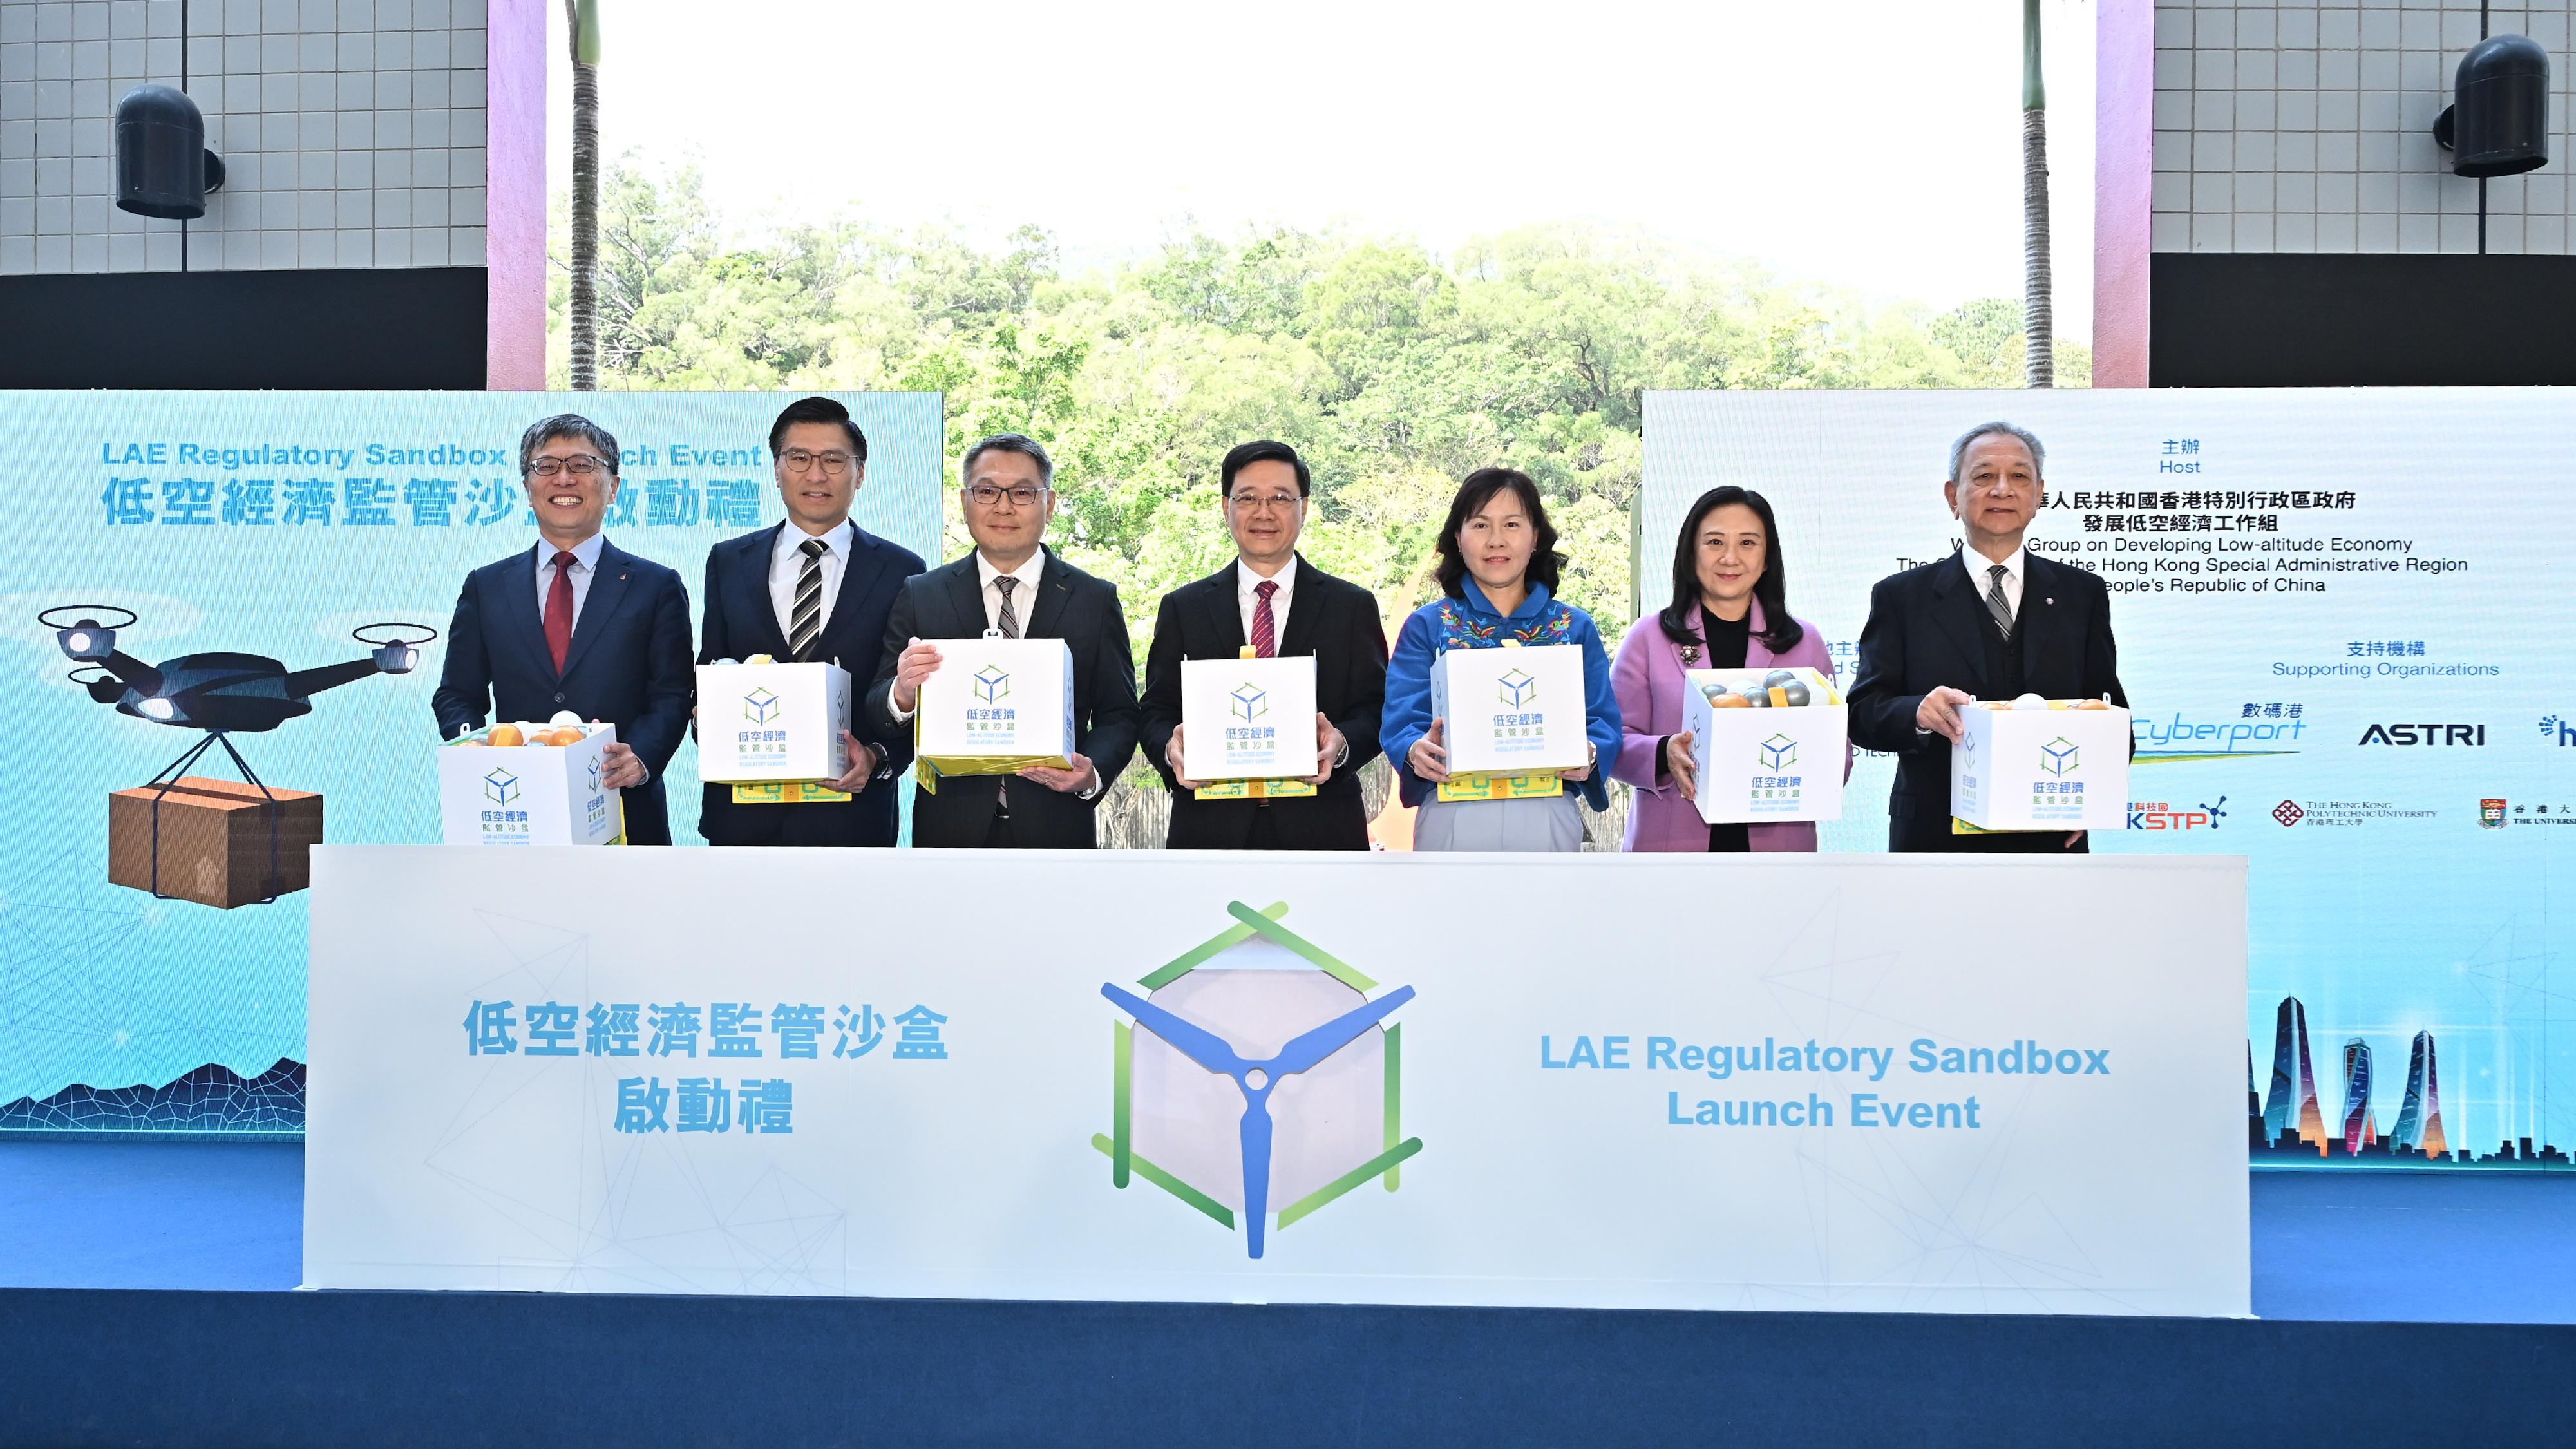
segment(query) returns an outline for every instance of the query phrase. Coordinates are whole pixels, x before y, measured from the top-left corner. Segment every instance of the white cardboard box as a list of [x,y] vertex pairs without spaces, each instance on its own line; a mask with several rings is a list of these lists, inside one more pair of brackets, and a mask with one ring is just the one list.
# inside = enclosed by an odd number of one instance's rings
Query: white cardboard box
[[696,670],[700,777],[707,782],[725,784],[836,780],[849,769],[845,734],[851,719],[851,676],[834,663],[792,663],[699,665]]
[[1318,747],[1315,662],[1312,656],[1187,660],[1182,663],[1183,778],[1200,781],[1299,778],[1313,774]]
[[[577,744],[498,747],[461,742],[488,739],[488,728],[443,744],[436,749],[443,840],[446,845],[495,846],[612,844],[622,839],[620,791],[602,785],[605,747],[617,739],[613,725],[582,725],[586,737]],[[549,732],[558,727],[539,724],[535,729]]]
[[1509,774],[1583,767],[1588,757],[1586,699],[1582,649],[1575,645],[1453,649],[1436,657],[1430,672],[1432,714],[1443,722],[1448,774]]
[[1719,683],[1738,695],[1780,670],[1687,670],[1684,726],[1691,734],[1698,782],[1695,801],[1702,818],[1711,823],[1764,823],[1837,820],[1841,817],[1848,709],[1836,687],[1816,669],[1787,670],[1807,688],[1810,704],[1790,707],[1714,708],[1704,688]]
[[916,749],[920,761],[945,774],[1004,773],[1032,762],[1068,766],[1074,747],[1072,664],[1069,646],[1062,639],[981,639],[936,641],[943,663],[921,686],[916,725]]
[[2046,710],[1995,709],[1982,702],[1963,709],[1964,737],[1953,747],[1951,814],[1980,829],[2020,831],[2119,830],[2125,828],[2132,718],[2126,709],[2077,710],[2070,702],[2055,702]]

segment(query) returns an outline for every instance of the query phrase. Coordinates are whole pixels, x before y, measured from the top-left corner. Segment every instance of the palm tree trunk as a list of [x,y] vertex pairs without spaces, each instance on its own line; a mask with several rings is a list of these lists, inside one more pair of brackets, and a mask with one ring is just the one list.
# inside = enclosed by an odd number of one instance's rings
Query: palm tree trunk
[[571,40],[573,83],[570,218],[570,274],[568,292],[570,347],[570,384],[575,391],[597,389],[597,250],[599,199],[598,92],[599,31],[595,0],[565,0]]
[[2045,100],[2042,66],[2040,0],[2024,0],[2024,94],[2023,157],[2025,224],[2025,317],[2026,387],[2053,388],[2053,316]]

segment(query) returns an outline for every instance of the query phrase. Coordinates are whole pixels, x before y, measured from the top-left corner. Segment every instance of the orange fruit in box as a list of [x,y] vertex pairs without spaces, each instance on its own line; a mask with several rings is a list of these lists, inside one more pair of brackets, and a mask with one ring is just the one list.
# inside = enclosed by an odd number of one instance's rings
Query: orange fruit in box
[[519,729],[514,724],[499,724],[492,727],[487,738],[490,745],[496,747],[519,747],[527,742]]
[[586,731],[576,727],[566,727],[554,730],[549,738],[551,744],[560,747],[566,747],[582,743],[587,737]]

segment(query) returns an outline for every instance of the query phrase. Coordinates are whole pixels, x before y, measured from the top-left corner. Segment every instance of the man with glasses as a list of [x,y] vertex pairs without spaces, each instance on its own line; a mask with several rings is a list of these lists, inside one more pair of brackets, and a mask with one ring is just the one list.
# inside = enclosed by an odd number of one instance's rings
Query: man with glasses
[[[1371,846],[1356,771],[1378,754],[1388,652],[1376,600],[1368,590],[1318,570],[1295,551],[1312,497],[1311,471],[1291,446],[1267,439],[1236,446],[1220,464],[1220,507],[1238,557],[1213,575],[1176,589],[1162,599],[1147,665],[1143,734],[1145,753],[1174,791],[1167,844],[1172,849],[1368,850]],[[1315,659],[1318,746],[1311,798],[1197,800],[1190,793],[1200,783],[1183,777],[1182,662],[1189,659],[1234,659],[1249,645],[1258,657],[1310,655]]]
[[2106,587],[2096,574],[2025,549],[2025,533],[2045,500],[2044,447],[2033,434],[2006,421],[1974,426],[1952,445],[1943,497],[1965,536],[1961,552],[1882,579],[1873,589],[1869,615],[1858,643],[1856,676],[1847,696],[1852,742],[1897,755],[1897,772],[1889,800],[1891,852],[2083,853],[2089,846],[2084,832],[1956,833],[1951,821],[1951,748],[1964,731],[1960,711],[1977,699],[2007,701],[2027,692],[2062,701],[2104,697],[2124,709]]
[[612,435],[584,417],[568,414],[545,419],[528,428],[519,447],[520,473],[541,536],[536,546],[470,572],[448,631],[445,665],[432,701],[442,738],[454,738],[491,720],[544,722],[562,710],[617,727],[602,781],[622,791],[626,844],[671,844],[662,775],[689,723],[693,686],[686,589],[677,572],[614,547],[600,530],[618,491],[618,446]]
[[910,730],[921,684],[941,663],[935,641],[980,638],[989,627],[1008,637],[1062,638],[1071,650],[1076,744],[1070,768],[1030,767],[1013,776],[951,778],[936,794],[916,789],[911,840],[917,847],[1094,848],[1094,806],[1133,756],[1139,729],[1130,641],[1114,585],[1066,564],[1042,543],[1056,506],[1051,461],[1039,443],[1019,434],[998,434],[973,445],[961,464],[960,506],[976,548],[970,556],[909,580],[892,608],[877,677],[864,705],[870,727],[881,734]]
[[[909,550],[859,529],[849,516],[867,471],[867,440],[844,405],[829,398],[809,396],[785,407],[769,432],[774,474],[787,517],[782,523],[714,545],[707,559],[699,662],[740,661],[764,653],[781,662],[830,662],[851,673],[862,689],[872,680],[891,611],[905,580],[923,570],[923,561]],[[911,761],[910,731],[881,728],[861,711],[846,736],[850,767],[831,787],[847,799],[772,804],[738,802],[732,785],[705,784],[699,831],[711,844],[757,846],[893,846],[898,828],[894,777]]]

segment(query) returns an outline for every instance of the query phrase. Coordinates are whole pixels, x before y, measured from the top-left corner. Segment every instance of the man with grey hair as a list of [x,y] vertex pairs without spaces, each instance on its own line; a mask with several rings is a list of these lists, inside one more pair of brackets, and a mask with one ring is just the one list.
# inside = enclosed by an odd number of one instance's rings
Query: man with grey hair
[[1129,640],[1115,585],[1072,566],[1043,546],[1056,507],[1052,462],[1040,443],[1010,432],[985,438],[968,449],[961,465],[960,507],[976,548],[968,557],[909,579],[893,605],[878,673],[864,705],[864,720],[877,731],[907,731],[918,708],[920,686],[943,662],[936,641],[979,638],[990,628],[1006,637],[1062,638],[1072,653],[1075,748],[1069,769],[1034,765],[986,786],[981,778],[954,779],[938,792],[915,790],[911,843],[937,847],[1087,849],[1096,846],[1094,806],[1134,755],[1141,718]]
[[1973,426],[1953,444],[1943,496],[1964,537],[1958,554],[1889,576],[1874,587],[1848,700],[1853,742],[1898,756],[1890,803],[1890,851],[2052,853],[2087,850],[2085,833],[1958,833],[1950,815],[1950,746],[1962,735],[1961,709],[1979,698],[2008,700],[2028,692],[2052,699],[2107,698],[2124,709],[2128,702],[2117,677],[2108,590],[2096,574],[2025,549],[2025,533],[2045,501],[2044,448],[2033,434],[2006,421]]
[[433,702],[442,739],[481,727],[488,720],[545,722],[561,711],[617,727],[602,783],[621,790],[625,843],[668,845],[671,839],[662,775],[689,724],[693,690],[692,648],[685,586],[676,571],[617,549],[600,530],[619,488],[619,452],[615,437],[585,417],[569,414],[543,419],[526,430],[519,449],[520,476],[540,534],[538,545],[472,571],[466,580],[448,631],[446,660]]

